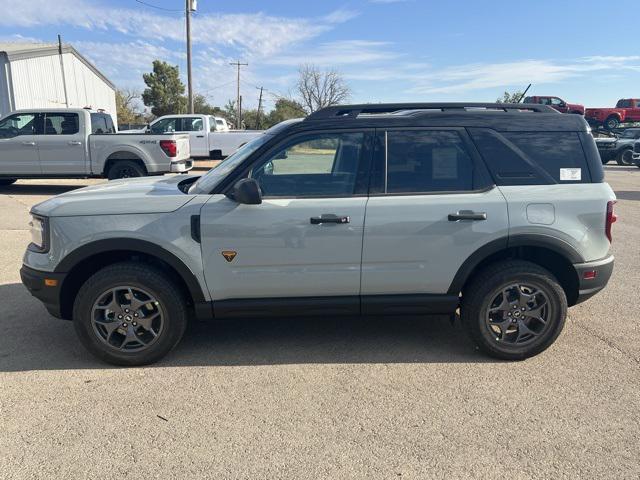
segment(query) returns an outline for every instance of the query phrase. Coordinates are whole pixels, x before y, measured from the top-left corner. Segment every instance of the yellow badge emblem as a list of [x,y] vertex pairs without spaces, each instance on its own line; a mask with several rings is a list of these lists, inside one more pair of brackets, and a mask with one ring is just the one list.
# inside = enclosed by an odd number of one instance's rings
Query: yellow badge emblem
[[222,255],[226,260],[228,262],[232,262],[235,258],[237,256],[237,252],[235,251],[221,251]]

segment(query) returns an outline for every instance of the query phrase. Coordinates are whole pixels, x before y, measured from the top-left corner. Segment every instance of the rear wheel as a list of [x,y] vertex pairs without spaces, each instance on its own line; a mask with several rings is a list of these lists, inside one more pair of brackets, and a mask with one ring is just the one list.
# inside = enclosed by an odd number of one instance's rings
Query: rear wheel
[[106,267],[89,278],[80,289],[74,303],[73,318],[75,329],[83,345],[95,356],[109,363],[126,366],[144,365],[157,361],[169,352],[181,339],[187,323],[187,311],[185,300],[179,290],[163,272],[149,265],[131,262],[125,262]]
[[7,186],[12,184],[16,182],[18,180],[14,178],[3,178],[1,179],[0,180],[0,186]]
[[610,116],[605,120],[604,124],[605,128],[609,130],[613,130],[619,127],[620,123],[619,119],[615,116]]
[[633,165],[633,150],[631,149],[625,149],[618,153],[617,157],[616,158],[616,162],[620,165],[627,165],[625,166]]
[[471,338],[482,351],[493,357],[510,360],[521,360],[535,355],[543,351],[553,343],[563,329],[567,312],[567,300],[563,289],[551,273],[535,264],[529,262],[513,260],[498,263],[480,272],[463,291],[461,310],[461,318]]
[[144,168],[134,161],[128,160],[120,160],[113,163],[109,168],[107,174],[108,179],[110,180],[126,178],[139,177],[147,175]]

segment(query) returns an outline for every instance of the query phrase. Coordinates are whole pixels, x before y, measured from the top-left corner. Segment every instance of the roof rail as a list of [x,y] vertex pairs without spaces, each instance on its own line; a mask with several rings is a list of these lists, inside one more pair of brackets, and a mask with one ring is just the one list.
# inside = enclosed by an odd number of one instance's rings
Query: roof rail
[[360,115],[390,114],[396,112],[404,112],[426,110],[438,110],[442,111],[453,110],[461,111],[478,109],[499,110],[507,112],[516,112],[525,110],[540,113],[559,113],[548,105],[532,104],[496,103],[390,103],[388,104],[370,104],[340,105],[323,108],[309,115],[305,120],[319,120],[343,117],[352,118],[356,118]]

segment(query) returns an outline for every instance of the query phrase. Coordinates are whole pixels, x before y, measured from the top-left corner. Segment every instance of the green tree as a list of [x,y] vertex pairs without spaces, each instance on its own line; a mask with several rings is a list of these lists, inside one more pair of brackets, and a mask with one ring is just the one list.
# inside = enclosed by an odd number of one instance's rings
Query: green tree
[[205,96],[201,94],[194,94],[194,113],[199,114],[218,116],[223,116],[223,110],[219,107],[209,104]]
[[142,94],[142,98],[145,105],[150,107],[153,114],[158,117],[169,114],[185,113],[187,109],[187,100],[184,95],[185,90],[185,86],[180,79],[178,66],[172,66],[163,61],[155,60],[153,63],[153,72],[143,74],[143,79],[147,87]]
[[269,127],[288,119],[305,117],[307,115],[301,104],[294,100],[285,98],[281,98],[277,100],[274,108],[266,117],[263,123],[265,127]]
[[511,92],[505,91],[503,95],[496,100],[496,103],[519,103],[523,93],[522,91]]

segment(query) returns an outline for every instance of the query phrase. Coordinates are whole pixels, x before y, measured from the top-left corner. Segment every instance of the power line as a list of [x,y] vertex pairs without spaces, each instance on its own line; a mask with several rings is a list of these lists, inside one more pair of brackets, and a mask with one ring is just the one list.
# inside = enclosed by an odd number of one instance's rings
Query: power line
[[138,3],[144,5],[148,7],[153,8],[164,11],[171,12],[178,12],[182,14],[183,10],[177,9],[170,9],[147,3],[141,0],[134,0]]

